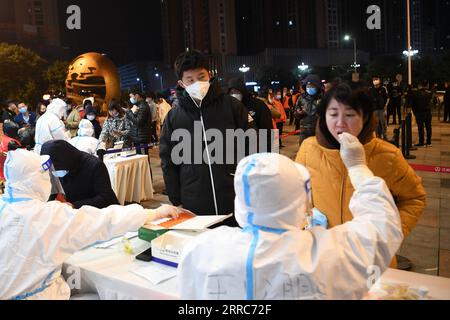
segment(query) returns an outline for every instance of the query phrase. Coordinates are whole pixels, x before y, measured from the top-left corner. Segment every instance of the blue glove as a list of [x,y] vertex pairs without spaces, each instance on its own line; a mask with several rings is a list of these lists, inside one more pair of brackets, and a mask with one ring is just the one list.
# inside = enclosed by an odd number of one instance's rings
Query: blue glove
[[313,208],[313,227],[321,226],[322,227],[326,229],[328,229],[328,221],[327,217],[316,208]]

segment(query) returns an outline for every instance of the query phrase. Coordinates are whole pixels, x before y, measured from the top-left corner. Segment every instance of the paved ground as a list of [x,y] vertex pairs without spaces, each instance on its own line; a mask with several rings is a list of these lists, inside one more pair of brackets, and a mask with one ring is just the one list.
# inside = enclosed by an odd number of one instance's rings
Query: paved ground
[[[450,277],[450,174],[417,171],[418,175],[422,177],[427,194],[427,206],[417,226],[405,241],[399,253],[410,259],[414,265],[412,271],[426,274]],[[412,153],[418,158],[409,162],[416,164],[450,167],[450,124],[440,123],[435,117],[433,124],[433,147],[420,149]],[[154,200],[143,203],[145,207],[152,208],[157,207],[161,203],[169,203],[167,197],[162,194],[164,186],[157,146],[151,153],[154,187],[156,192]],[[282,154],[294,159],[298,150],[298,136],[292,136],[283,140],[283,144],[287,147],[281,149]],[[417,143],[417,129],[413,127],[413,141]],[[294,129],[288,126],[284,131],[289,132]],[[392,134],[393,126],[389,127],[389,133]]]

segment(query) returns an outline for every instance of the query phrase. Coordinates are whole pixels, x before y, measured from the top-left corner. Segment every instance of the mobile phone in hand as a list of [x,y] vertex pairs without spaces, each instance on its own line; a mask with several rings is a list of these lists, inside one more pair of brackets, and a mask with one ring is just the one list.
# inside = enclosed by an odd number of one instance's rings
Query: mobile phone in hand
[[150,262],[152,259],[152,251],[150,247],[149,249],[136,256],[136,259],[139,260],[147,262]]

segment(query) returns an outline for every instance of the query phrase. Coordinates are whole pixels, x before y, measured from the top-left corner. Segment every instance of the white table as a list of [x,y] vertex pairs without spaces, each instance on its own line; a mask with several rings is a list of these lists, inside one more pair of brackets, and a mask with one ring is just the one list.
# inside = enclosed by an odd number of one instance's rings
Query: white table
[[112,159],[105,159],[104,162],[107,168],[111,182],[112,187],[121,205],[125,204],[125,202],[134,202],[139,203],[143,200],[148,200],[153,198],[153,189],[148,159],[148,155],[137,155],[126,158],[120,157]]
[[[155,286],[149,281],[128,271],[138,266],[144,266],[148,263],[134,259],[136,254],[143,252],[150,247],[149,243],[136,238],[131,240],[131,244],[135,251],[135,255],[130,255],[120,250],[123,245],[117,245],[111,249],[101,249],[89,248],[75,254],[64,264],[63,271],[65,278],[78,272],[80,276],[80,290],[75,290],[74,293],[98,293],[101,299],[117,299],[158,300],[177,300],[176,277]],[[408,284],[414,287],[426,286],[429,290],[429,297],[433,299],[445,300],[450,299],[450,279],[391,269],[387,269],[379,281],[383,282]]]

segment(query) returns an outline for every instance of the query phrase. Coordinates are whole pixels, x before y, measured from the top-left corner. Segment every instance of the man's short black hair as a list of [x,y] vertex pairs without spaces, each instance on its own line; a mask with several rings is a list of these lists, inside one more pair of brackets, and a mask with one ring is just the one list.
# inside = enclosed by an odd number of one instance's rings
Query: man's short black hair
[[178,79],[182,79],[183,75],[185,71],[194,70],[203,68],[209,71],[209,65],[208,60],[206,56],[200,52],[196,50],[190,50],[183,53],[178,56],[175,62],[174,67]]
[[129,94],[138,95],[142,98],[145,98],[145,95],[137,88],[132,88],[129,90]]

